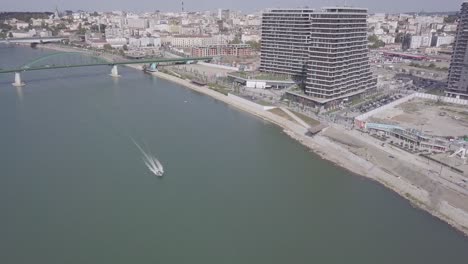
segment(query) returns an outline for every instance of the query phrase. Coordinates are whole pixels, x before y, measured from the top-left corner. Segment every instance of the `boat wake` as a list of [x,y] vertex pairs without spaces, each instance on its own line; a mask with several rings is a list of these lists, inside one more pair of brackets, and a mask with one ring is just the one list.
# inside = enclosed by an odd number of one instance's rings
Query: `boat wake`
[[149,152],[146,152],[132,137],[132,140],[135,145],[140,151],[143,155],[142,159],[145,164],[150,171],[157,176],[161,177],[164,173],[164,169],[163,166],[157,158]]

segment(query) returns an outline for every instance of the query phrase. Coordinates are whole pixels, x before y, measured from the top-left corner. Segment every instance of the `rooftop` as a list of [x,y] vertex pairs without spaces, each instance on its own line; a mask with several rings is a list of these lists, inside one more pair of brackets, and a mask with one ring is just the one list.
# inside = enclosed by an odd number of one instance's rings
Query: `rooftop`
[[244,79],[248,80],[250,79],[255,80],[276,81],[282,81],[294,83],[293,82],[289,75],[258,72],[233,72],[228,74],[230,74],[230,75]]

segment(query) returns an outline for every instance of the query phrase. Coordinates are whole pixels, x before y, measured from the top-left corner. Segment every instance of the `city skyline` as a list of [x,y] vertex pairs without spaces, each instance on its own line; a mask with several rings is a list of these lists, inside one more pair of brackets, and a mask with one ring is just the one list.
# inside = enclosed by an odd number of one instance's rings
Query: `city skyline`
[[17,11],[0,11],[0,146],[0,207],[5,216],[0,218],[1,248],[0,263],[131,263],[136,261],[162,263],[246,263],[394,263],[462,263],[468,256],[468,193],[468,0],[387,1],[355,0],[294,0],[222,1],[218,0],[124,1],[17,0],[0,6]]
[[88,0],[83,0],[78,2],[72,1],[68,1],[46,0],[36,3],[25,0],[19,0],[17,1],[4,3],[0,12],[5,11],[53,11],[57,5],[60,10],[68,10],[105,11],[120,10],[137,12],[158,10],[176,12],[181,10],[183,1],[185,11],[195,11],[212,10],[218,8],[234,9],[246,12],[253,12],[268,8],[296,8],[305,7],[318,8],[324,6],[343,6],[343,5],[368,8],[370,12],[384,12],[388,13],[409,12],[418,12],[422,11],[431,12],[441,12],[458,11],[461,4],[465,0],[452,0],[442,1],[434,0],[426,1],[422,0],[408,1],[401,0],[387,1],[355,0],[319,0],[315,1],[299,0],[261,0],[253,2],[248,2],[244,0],[233,2],[229,1],[205,0],[157,1],[151,1],[147,0],[139,1],[137,5],[130,1],[122,0],[112,1],[106,0],[97,2]]

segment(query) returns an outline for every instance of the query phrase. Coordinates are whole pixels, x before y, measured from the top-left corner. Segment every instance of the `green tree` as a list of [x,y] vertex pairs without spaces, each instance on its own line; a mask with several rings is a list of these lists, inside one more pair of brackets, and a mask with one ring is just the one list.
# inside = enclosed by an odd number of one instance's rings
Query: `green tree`
[[375,35],[371,35],[368,37],[368,41],[371,42],[375,43],[375,42],[379,41],[378,37]]
[[122,48],[123,48],[123,51],[128,51],[128,47],[125,43]]
[[[102,24],[98,25],[92,25],[91,27],[91,31],[96,32],[104,33],[106,28],[106,25]],[[99,30],[100,28],[100,32]],[[86,26],[86,23],[85,24]]]
[[65,23],[60,23],[54,27],[58,30],[60,30],[67,29],[67,25],[66,27]]
[[454,23],[457,19],[458,18],[457,15],[450,15],[446,17],[444,17],[444,23]]
[[7,24],[1,23],[0,26],[0,30],[3,31],[8,31],[12,29],[12,26],[11,26]]
[[13,38],[13,36],[12,32],[9,32],[8,35],[9,38]]
[[240,44],[241,42],[240,38],[237,36],[233,39],[233,40],[228,43],[231,44]]
[[112,50],[112,46],[110,44],[106,44],[102,47],[106,50]]
[[79,23],[77,31],[77,35],[78,34],[82,35],[86,33],[86,29],[83,28],[81,23]]
[[368,41],[373,43],[369,46],[371,49],[375,49],[380,48],[385,46],[385,43],[381,40],[375,35],[372,35],[368,37]]
[[399,32],[399,34],[398,32],[395,38],[395,43],[401,43],[405,34],[403,32]]
[[104,33],[105,33],[105,28],[106,30],[107,25],[103,24],[100,24],[100,27],[101,31],[99,32]]
[[250,45],[251,48],[255,50],[260,50],[261,46],[260,42],[255,41],[251,40],[253,41],[247,41],[246,44]]

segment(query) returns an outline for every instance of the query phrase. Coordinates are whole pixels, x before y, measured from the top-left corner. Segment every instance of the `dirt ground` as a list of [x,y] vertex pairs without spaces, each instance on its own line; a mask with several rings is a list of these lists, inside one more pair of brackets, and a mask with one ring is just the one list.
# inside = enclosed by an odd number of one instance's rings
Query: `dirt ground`
[[381,142],[365,134],[361,136],[358,131],[342,131],[332,128],[326,130],[324,136],[343,146],[354,154],[370,162],[396,177],[400,177],[425,190],[429,193],[433,209],[437,208],[441,201],[446,201],[468,212],[468,186],[464,184],[463,179],[468,180],[468,175],[459,175],[445,169],[440,172],[440,166],[432,161],[428,161],[421,157],[400,150],[389,145],[381,146]]
[[458,105],[441,103],[434,101],[417,98],[392,108],[383,111],[370,118],[370,122],[379,122],[399,125],[405,128],[411,128],[421,130],[426,134],[434,136],[446,137],[451,136],[458,137],[468,134],[468,108]]

